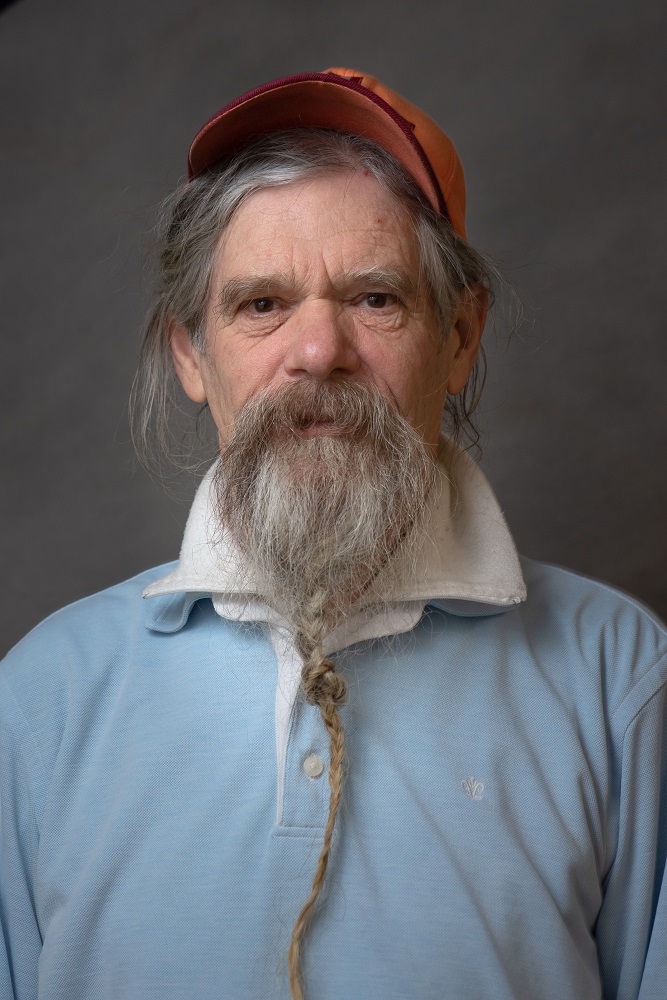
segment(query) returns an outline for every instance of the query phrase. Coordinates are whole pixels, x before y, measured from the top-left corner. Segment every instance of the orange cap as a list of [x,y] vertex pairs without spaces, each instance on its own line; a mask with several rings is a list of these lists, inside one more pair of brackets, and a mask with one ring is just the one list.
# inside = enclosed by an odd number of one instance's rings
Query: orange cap
[[194,177],[207,170],[221,159],[238,151],[258,135],[291,128],[325,128],[350,133],[371,139],[394,156],[412,177],[435,210],[447,216],[456,232],[465,239],[465,183],[461,165],[452,142],[429,116],[374,78],[352,69],[334,68],[320,73],[302,74],[273,81],[243,95],[223,108],[202,127],[191,144],[188,160],[188,177]]

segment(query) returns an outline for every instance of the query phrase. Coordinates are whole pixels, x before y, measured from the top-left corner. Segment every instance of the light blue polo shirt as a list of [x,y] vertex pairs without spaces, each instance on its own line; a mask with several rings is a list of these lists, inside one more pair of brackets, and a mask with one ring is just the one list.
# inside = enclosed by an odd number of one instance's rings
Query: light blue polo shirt
[[[667,843],[667,636],[660,623],[628,597],[560,569],[524,561],[526,601],[510,600],[516,567],[508,568],[504,604],[491,602],[461,595],[399,602],[403,615],[423,605],[413,625],[393,636],[360,638],[333,654],[350,690],[342,715],[347,740],[347,774],[327,884],[304,946],[304,976],[307,1000],[564,1000],[663,1000],[667,995],[667,887],[663,886]],[[141,600],[145,588],[176,575],[188,560],[154,570],[62,610],[38,627],[9,654],[0,671],[0,998],[39,1000],[258,1000],[289,997],[284,960],[294,920],[309,892],[328,810],[328,741],[317,710],[296,696],[288,710],[278,708],[282,657],[275,624],[224,617],[224,596],[188,589]],[[319,777],[303,765],[315,757],[325,765]],[[478,587],[478,564],[471,556],[469,585]],[[491,531],[496,562],[503,540]]]

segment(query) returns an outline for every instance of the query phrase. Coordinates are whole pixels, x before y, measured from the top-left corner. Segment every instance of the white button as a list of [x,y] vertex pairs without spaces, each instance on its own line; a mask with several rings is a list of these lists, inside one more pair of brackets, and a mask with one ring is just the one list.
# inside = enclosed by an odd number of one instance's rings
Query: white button
[[317,754],[313,753],[306,758],[303,763],[303,769],[308,776],[312,778],[317,778],[323,773],[324,765],[321,759]]

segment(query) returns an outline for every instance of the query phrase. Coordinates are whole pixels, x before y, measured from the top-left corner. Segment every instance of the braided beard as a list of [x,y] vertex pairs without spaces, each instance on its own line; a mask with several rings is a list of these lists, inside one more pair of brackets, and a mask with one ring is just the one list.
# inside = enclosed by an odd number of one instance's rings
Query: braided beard
[[219,519],[233,537],[252,570],[258,571],[273,591],[268,597],[291,623],[295,645],[303,661],[301,680],[306,702],[318,707],[329,738],[329,811],[311,892],[295,921],[288,956],[291,996],[301,1000],[301,947],[326,878],[343,786],[345,735],[339,708],[346,698],[347,683],[323,649],[324,636],[364,590],[423,515],[426,497],[435,478],[435,464],[422,437],[377,389],[357,383],[338,381],[322,384],[302,378],[273,394],[265,393],[250,400],[238,415],[232,439],[220,458],[215,481]]
[[[271,394],[265,393],[251,399],[239,413],[232,438],[219,463],[215,486],[220,523],[227,528],[249,564],[272,588],[269,598],[296,627],[306,619],[325,617],[330,624],[339,619],[389,559],[393,551],[421,519],[436,467],[422,436],[375,387],[348,381],[316,382],[302,378]],[[331,433],[307,436],[308,427],[330,423]]]

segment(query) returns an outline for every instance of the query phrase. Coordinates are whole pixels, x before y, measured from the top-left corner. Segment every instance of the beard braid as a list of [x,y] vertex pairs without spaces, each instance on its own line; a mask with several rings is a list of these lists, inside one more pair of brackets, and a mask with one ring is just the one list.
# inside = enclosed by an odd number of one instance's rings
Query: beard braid
[[[396,549],[421,521],[435,477],[435,463],[423,438],[376,388],[351,381],[322,383],[301,379],[274,393],[263,393],[247,403],[238,415],[233,437],[222,455],[216,474],[215,491],[219,521],[230,533],[252,569],[259,573],[272,590],[270,599],[291,623],[295,644],[303,660],[302,685],[306,701],[319,707],[330,741],[330,793],[329,814],[311,893],[294,925],[288,959],[292,1000],[303,1000],[299,963],[301,942],[326,875],[334,827],[342,790],[345,736],[337,707],[346,699],[346,685],[331,659],[322,653],[325,635],[346,614]],[[331,423],[331,435],[303,436],[306,428],[323,421]]]

